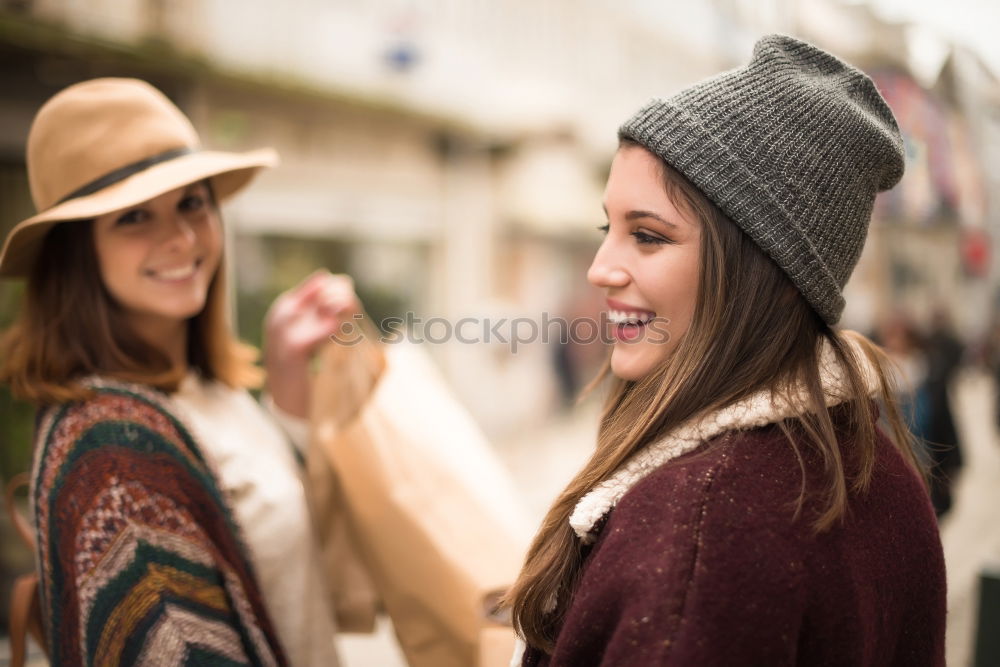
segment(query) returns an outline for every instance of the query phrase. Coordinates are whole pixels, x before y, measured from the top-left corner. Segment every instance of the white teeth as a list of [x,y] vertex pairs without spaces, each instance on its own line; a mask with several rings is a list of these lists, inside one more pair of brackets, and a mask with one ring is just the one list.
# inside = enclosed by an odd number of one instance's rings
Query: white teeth
[[610,321],[619,324],[631,324],[633,325],[644,324],[650,321],[656,314],[648,312],[639,313],[614,310],[609,310],[608,313]]
[[191,277],[195,272],[197,268],[197,264],[192,264],[187,266],[168,270],[154,271],[153,274],[157,278],[165,280],[182,280]]

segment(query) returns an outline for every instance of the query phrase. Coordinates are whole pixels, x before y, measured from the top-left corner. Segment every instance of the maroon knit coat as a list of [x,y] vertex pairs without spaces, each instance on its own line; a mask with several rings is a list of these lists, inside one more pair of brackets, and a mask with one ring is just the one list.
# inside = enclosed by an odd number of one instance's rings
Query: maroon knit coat
[[[943,554],[935,517],[923,484],[884,435],[879,433],[877,461],[869,492],[852,495],[846,517],[833,528],[817,535],[810,524],[821,505],[815,494],[808,495],[802,514],[794,516],[804,477],[795,454],[779,427],[773,425],[722,436],[724,440],[671,461],[637,483],[596,527],[600,534],[586,555],[582,572],[551,656],[529,647],[523,658],[523,666],[707,666],[766,665],[915,667],[944,664],[946,586]],[[804,454],[806,470],[819,469],[814,455]],[[809,471],[806,487],[815,491],[821,480]],[[841,448],[849,456],[849,442]]]

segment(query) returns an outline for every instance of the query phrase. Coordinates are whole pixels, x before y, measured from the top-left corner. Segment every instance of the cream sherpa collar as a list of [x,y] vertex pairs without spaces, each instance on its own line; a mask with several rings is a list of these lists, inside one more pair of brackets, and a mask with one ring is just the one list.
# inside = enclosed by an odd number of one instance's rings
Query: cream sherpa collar
[[[805,402],[805,388],[789,396],[775,396],[768,390],[758,392],[717,411],[696,419],[676,429],[638,452],[610,477],[597,485],[579,500],[568,521],[583,543],[592,543],[595,538],[592,531],[597,522],[614,507],[633,486],[664,464],[695,449],[705,442],[727,431],[747,430],[778,422],[802,413]],[[828,408],[843,402],[849,397],[846,388],[846,376],[829,342],[823,339],[820,361],[820,374]],[[861,362],[865,371],[865,380],[870,392],[874,392],[876,384],[865,355],[858,344],[848,339],[857,359]]]

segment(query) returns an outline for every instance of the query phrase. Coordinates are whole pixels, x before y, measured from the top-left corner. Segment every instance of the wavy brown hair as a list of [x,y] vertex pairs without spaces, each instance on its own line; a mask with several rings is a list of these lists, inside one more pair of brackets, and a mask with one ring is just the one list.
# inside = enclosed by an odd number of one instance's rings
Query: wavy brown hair
[[[167,392],[176,390],[186,371],[173,366],[165,353],[136,336],[123,312],[101,281],[94,239],[93,220],[58,223],[46,234],[38,260],[29,276],[19,317],[0,339],[0,382],[8,383],[14,396],[40,406],[84,399],[91,393],[79,384],[79,379],[92,374],[146,384]],[[218,380],[230,386],[254,387],[260,384],[263,372],[255,365],[256,349],[235,339],[230,326],[224,268],[221,263],[209,286],[205,308],[189,320],[187,362],[206,378]]]
[[[862,335],[829,328],[797,290],[783,271],[684,176],[661,161],[664,185],[670,198],[702,223],[699,294],[689,331],[679,339],[675,352],[654,371],[637,381],[614,379],[600,421],[595,452],[580,472],[574,477],[549,510],[529,550],[522,571],[504,601],[511,608],[515,628],[528,644],[550,652],[576,584],[583,560],[582,545],[568,522],[577,501],[651,442],[692,419],[762,390],[789,392],[797,385],[805,388],[808,399],[804,414],[780,424],[803,467],[801,446],[810,447],[818,456],[822,489],[802,489],[798,510],[807,492],[821,495],[823,510],[812,526],[817,532],[829,529],[844,515],[850,494],[864,491],[870,483],[876,452],[878,410],[866,384],[864,368],[871,368],[877,387],[875,398],[882,402],[895,444],[918,471],[909,433],[896,405],[888,358]],[[850,398],[841,408],[847,411],[847,432],[835,430],[826,402],[819,369],[820,342],[827,340],[844,370]],[[846,467],[840,441],[852,442],[851,465]],[[639,146],[624,140],[621,147]],[[607,363],[601,377],[610,373]]]

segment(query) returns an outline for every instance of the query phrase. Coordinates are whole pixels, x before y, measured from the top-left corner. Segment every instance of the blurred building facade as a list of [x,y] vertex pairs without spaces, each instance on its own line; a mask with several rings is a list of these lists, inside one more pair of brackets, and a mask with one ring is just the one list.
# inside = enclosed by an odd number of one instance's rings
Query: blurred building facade
[[[300,278],[308,268],[273,251],[279,247],[296,254],[288,239],[337,245],[332,268],[354,274],[362,293],[384,297],[383,313],[456,321],[465,316],[538,319],[579,289],[601,225],[600,195],[618,121],[653,91],[673,88],[719,67],[709,48],[674,44],[637,17],[621,14],[611,2],[427,2],[304,0],[287,5],[266,2],[110,0],[5,0],[0,3],[0,150],[4,225],[31,213],[24,180],[23,147],[32,115],[46,98],[69,83],[96,76],[139,76],[162,88],[192,118],[206,145],[231,151],[267,145],[277,147],[284,162],[226,209],[241,291],[258,292]],[[526,344],[514,355],[495,337],[492,345],[441,344],[433,349],[461,396],[489,431],[512,427],[547,414],[555,390],[544,345]],[[446,333],[440,326],[426,335],[436,341]],[[501,340],[517,333],[501,326]]]
[[[0,0],[0,216],[5,226],[31,213],[23,171],[23,146],[32,114],[48,96],[76,80],[105,75],[140,76],[160,87],[191,117],[208,147],[236,150],[268,145],[278,149],[284,162],[227,208],[227,224],[236,257],[242,324],[250,328],[275,290],[301,278],[312,260],[352,274],[377,313],[456,321],[465,316],[527,318],[581,311],[585,269],[598,240],[601,193],[619,122],[650,96],[670,93],[704,76],[745,60],[756,37],[771,30],[797,33],[861,65],[874,76],[895,109],[907,139],[908,170],[901,187],[879,202],[871,240],[850,289],[845,324],[870,331],[881,314],[902,307],[923,316],[943,300],[967,329],[983,329],[994,308],[1000,205],[986,196],[996,185],[993,166],[1000,158],[996,78],[969,52],[949,47],[934,74],[914,66],[909,28],[882,22],[862,4],[820,0],[716,0],[710,3],[531,1],[298,0],[293,3],[213,0]],[[432,348],[465,402],[491,433],[515,428],[549,413],[556,392],[546,345],[523,345],[512,355],[508,343],[483,345],[443,344]]]
[[[878,201],[869,241],[848,290],[844,325],[868,332],[897,310],[925,320],[942,304],[969,338],[982,334],[997,311],[1000,265],[1000,117],[1000,88],[996,72],[963,45],[929,41],[925,30],[881,20],[864,2],[833,0],[714,0],[698,3],[655,0],[310,0],[0,0],[0,231],[33,213],[25,176],[24,147],[31,118],[45,99],[69,84],[97,76],[137,76],[161,88],[190,116],[207,146],[231,151],[273,145],[284,160],[224,210],[235,268],[240,332],[259,343],[261,318],[271,298],[319,265],[350,273],[373,316],[403,316],[407,311],[438,327],[421,332],[432,341],[447,337],[441,327],[471,316],[493,325],[501,319],[595,316],[601,302],[583,276],[601,236],[594,228],[604,222],[599,201],[621,121],[651,96],[669,94],[707,75],[745,61],[757,36],[776,31],[800,35],[859,65],[873,76],[898,116],[907,147],[907,173],[899,187]],[[516,349],[494,337],[490,343],[429,345],[458,394],[492,438],[507,440],[550,415],[560,398],[559,377],[553,343],[524,343]],[[31,416],[0,389],[0,478],[26,468]],[[0,282],[0,326],[10,321],[20,288]],[[30,568],[28,554],[10,556],[0,549],[0,571]],[[600,348],[574,358],[585,366],[601,356]]]

